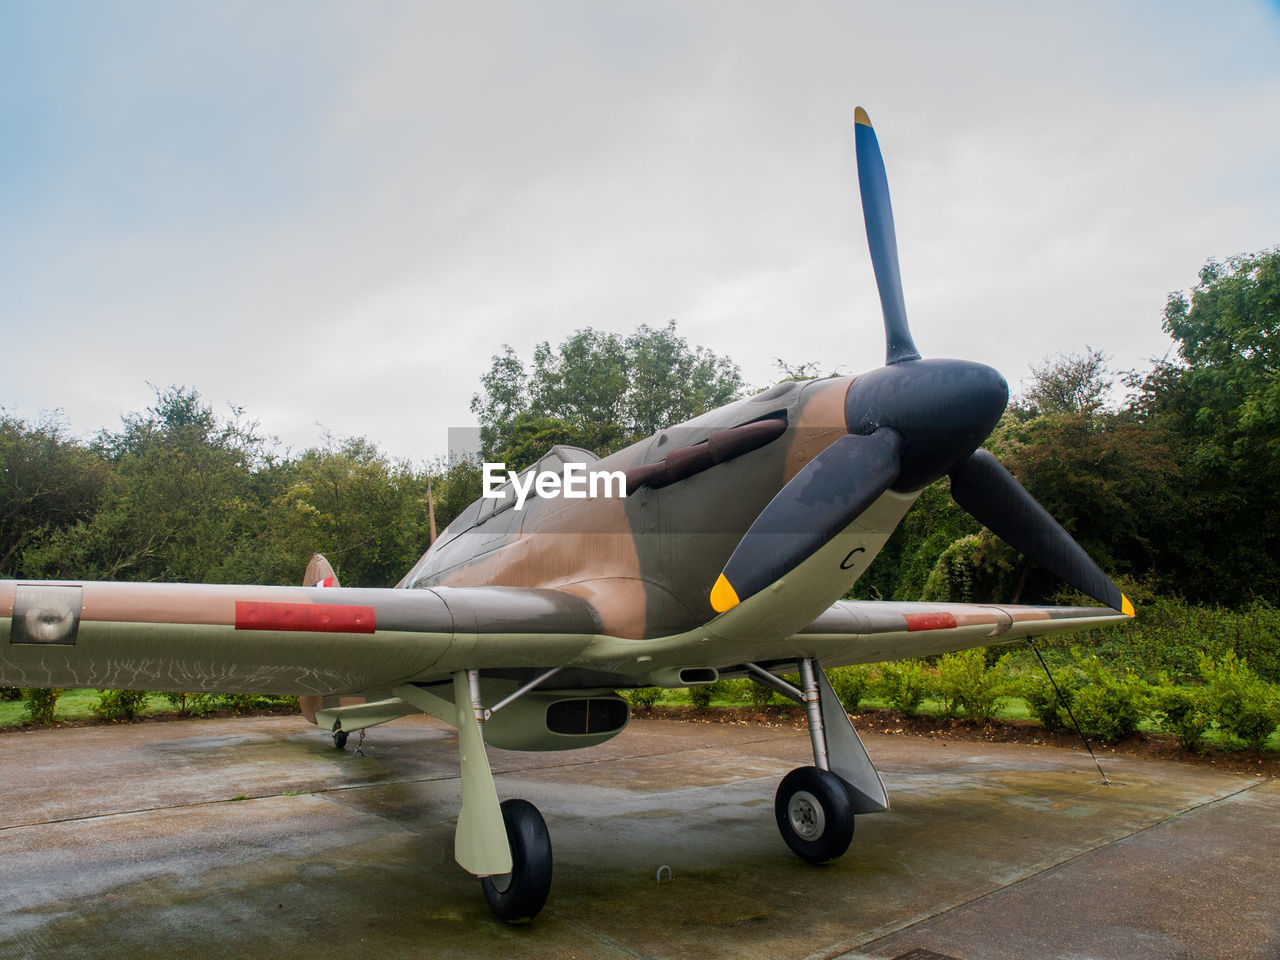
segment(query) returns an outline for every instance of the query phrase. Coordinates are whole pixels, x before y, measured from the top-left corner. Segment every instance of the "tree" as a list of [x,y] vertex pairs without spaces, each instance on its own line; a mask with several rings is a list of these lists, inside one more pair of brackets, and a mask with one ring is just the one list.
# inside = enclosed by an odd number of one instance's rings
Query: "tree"
[[[1177,441],[1158,425],[1140,424],[1121,412],[1101,413],[1064,412],[1023,421],[1007,414],[985,444],[1108,575],[1141,576],[1159,567],[1165,544],[1164,532],[1187,511],[1186,493],[1178,482]],[[994,549],[988,552],[988,574],[1001,565],[1013,575],[1004,578],[999,599],[1028,602],[1049,600],[1064,587],[1061,582],[1002,544],[1003,556]],[[988,532],[983,539],[995,540]]]
[[[477,458],[458,458],[447,463],[442,460],[433,465],[428,472],[431,480],[437,528],[440,533],[468,506],[481,495],[481,466]],[[425,540],[421,546],[424,551],[427,545]]]
[[65,425],[57,416],[45,416],[33,425],[0,412],[0,578],[20,578],[32,575],[23,567],[22,554],[55,534],[91,518],[102,498],[111,472],[106,462],[77,440],[67,437]]
[[1159,362],[1148,374],[1130,376],[1129,385],[1136,390],[1131,406],[1132,415],[1146,427],[1163,430],[1175,439],[1176,484],[1187,496],[1186,508],[1172,519],[1159,552],[1172,581],[1188,598],[1238,605],[1254,597],[1274,599],[1280,592],[1280,501],[1275,492],[1280,475],[1280,249],[1206,263],[1189,298],[1181,292],[1168,296],[1163,326],[1176,341],[1177,359]]
[[1273,476],[1280,467],[1280,254],[1280,250],[1230,258],[1225,265],[1212,260],[1203,267],[1189,302],[1184,293],[1171,294],[1166,305],[1163,328],[1176,339],[1180,365],[1169,370],[1165,409],[1179,417],[1186,433],[1199,439],[1198,457],[1208,466],[1243,468],[1256,473],[1260,468]]
[[310,449],[280,469],[282,489],[268,507],[267,536],[275,555],[276,579],[295,583],[312,552],[325,553],[344,586],[388,586],[394,584],[414,563],[429,542],[426,475],[415,472],[406,461],[390,460],[365,438],[328,439],[324,448]]
[[263,498],[255,471],[271,461],[269,446],[237,409],[229,420],[220,420],[195,390],[173,387],[157,392],[157,403],[142,415],[126,415],[119,433],[102,432],[91,447],[111,468],[99,507],[89,519],[59,530],[40,544],[24,551],[24,564],[32,577],[204,582],[261,582],[264,572],[262,543],[258,536]]
[[1058,354],[1052,358],[1046,358],[1042,366],[1032,368],[1032,379],[1024,391],[1020,404],[1031,416],[1076,414],[1082,416],[1091,416],[1102,410],[1114,381],[1108,375],[1106,354],[1087,346],[1083,353]]
[[471,408],[480,420],[483,458],[504,461],[514,470],[528,465],[546,450],[540,442],[577,444],[606,454],[635,440],[729,402],[743,393],[743,383],[737,364],[702,347],[690,347],[672,321],[659,330],[643,324],[629,337],[588,328],[575,332],[554,349],[547,341],[538,344],[528,370],[509,344],[494,358],[489,371],[481,377],[481,392],[472,397]]

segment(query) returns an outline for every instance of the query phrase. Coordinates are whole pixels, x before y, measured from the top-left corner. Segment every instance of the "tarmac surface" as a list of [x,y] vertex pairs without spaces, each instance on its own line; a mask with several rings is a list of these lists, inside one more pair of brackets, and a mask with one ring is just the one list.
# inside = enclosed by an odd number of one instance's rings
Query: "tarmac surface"
[[1103,761],[1114,786],[1104,786],[1084,751],[863,734],[890,791],[891,811],[859,818],[852,848],[833,866],[809,867],[788,852],[773,823],[773,791],[786,771],[812,761],[806,732],[789,727],[638,720],[612,742],[589,750],[541,755],[490,751],[501,797],[523,796],[539,806],[551,831],[556,873],[548,905],[533,924],[515,929],[491,918],[476,881],[452,862],[453,826],[459,802],[455,737],[449,727],[414,717],[371,730],[360,757],[333,749],[329,737],[294,716],[90,727],[0,734],[0,958],[232,957],[811,958],[1233,958],[1280,958],[1280,784],[1198,765],[1112,757]]

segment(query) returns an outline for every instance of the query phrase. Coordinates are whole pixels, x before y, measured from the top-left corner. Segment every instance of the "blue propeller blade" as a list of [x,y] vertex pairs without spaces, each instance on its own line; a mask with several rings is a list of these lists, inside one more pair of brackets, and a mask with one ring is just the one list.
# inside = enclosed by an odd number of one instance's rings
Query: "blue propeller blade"
[[855,135],[860,191],[869,246],[884,317],[886,336],[886,364],[890,365],[904,361],[921,359],[909,330],[903,294],[892,211],[884,165],[876,135],[864,110],[859,106],[855,112]]

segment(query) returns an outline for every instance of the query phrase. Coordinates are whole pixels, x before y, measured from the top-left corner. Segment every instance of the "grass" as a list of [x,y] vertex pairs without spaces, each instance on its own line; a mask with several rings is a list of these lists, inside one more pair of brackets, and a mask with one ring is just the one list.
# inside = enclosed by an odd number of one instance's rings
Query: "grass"
[[[94,709],[100,704],[100,692],[96,689],[65,689],[55,705],[54,723],[94,721],[100,719]],[[31,722],[23,701],[0,702],[0,729],[20,727]],[[178,712],[162,693],[150,693],[137,712],[138,717],[174,714]]]
[[[54,716],[55,722],[91,720],[97,717],[94,709],[99,703],[99,691],[95,689],[74,689],[64,691],[57,701]],[[23,701],[0,702],[0,728],[24,725],[30,720]],[[151,715],[159,713],[170,712],[172,708],[161,694],[150,694],[138,715]]]

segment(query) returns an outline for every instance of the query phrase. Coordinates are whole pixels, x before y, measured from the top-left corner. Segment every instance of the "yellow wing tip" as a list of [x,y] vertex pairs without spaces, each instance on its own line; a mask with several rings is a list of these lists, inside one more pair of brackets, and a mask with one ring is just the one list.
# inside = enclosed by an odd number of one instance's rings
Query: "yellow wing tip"
[[1125,615],[1131,617],[1135,616],[1135,609],[1132,603],[1126,596],[1122,594],[1122,599],[1121,612]]
[[870,127],[871,123],[867,113],[861,106],[855,107],[855,124],[865,125]]
[[710,593],[710,601],[713,608],[717,613],[722,613],[741,603],[738,595],[722,572]]

